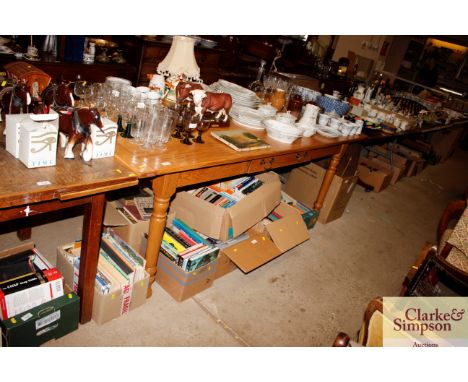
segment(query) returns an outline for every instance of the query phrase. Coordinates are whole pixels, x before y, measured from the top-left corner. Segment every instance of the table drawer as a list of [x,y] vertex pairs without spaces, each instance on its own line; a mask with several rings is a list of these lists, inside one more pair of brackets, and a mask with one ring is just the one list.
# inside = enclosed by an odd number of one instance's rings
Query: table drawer
[[301,163],[310,161],[312,158],[311,151],[303,151],[305,152],[300,152],[270,157],[254,160],[250,163],[249,172],[253,172],[266,171],[272,169]]

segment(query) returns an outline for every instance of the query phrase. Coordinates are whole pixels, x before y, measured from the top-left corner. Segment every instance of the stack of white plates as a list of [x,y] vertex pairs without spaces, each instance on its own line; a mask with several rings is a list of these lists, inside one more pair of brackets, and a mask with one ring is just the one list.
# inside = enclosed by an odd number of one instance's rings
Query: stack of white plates
[[221,79],[214,83],[210,86],[213,91],[228,93],[232,96],[233,104],[240,106],[243,106],[255,109],[259,106],[260,100],[254,92],[248,89],[231,82]]
[[265,118],[265,114],[259,110],[250,108],[249,107],[241,106],[234,104],[230,111],[229,116],[230,114],[231,118],[239,124],[248,128],[260,130],[264,130],[265,127],[262,122]]

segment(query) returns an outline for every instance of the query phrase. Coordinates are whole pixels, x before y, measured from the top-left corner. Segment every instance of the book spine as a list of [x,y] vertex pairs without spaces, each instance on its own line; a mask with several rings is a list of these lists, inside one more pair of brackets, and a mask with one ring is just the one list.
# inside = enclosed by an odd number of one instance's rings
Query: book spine
[[192,246],[198,243],[191,238],[182,230],[176,229],[178,228],[173,227],[173,231],[182,239],[191,246]]
[[209,263],[218,257],[219,252],[219,248],[212,247],[210,248],[209,248],[205,251],[190,258],[186,265],[185,270],[188,272],[192,272],[196,270]]
[[127,253],[134,261],[142,267],[144,268],[146,265],[146,261],[144,257],[143,257],[134,249],[121,238],[115,231],[111,230],[110,231],[109,238],[115,243],[123,249],[123,251]]
[[39,273],[31,273],[21,276],[5,281],[0,284],[0,290],[6,295],[20,291],[34,286],[39,285],[45,281],[43,277]]
[[184,248],[188,248],[192,246],[192,244],[188,242],[169,227],[166,227],[165,230],[170,236],[181,244]]
[[204,243],[204,239],[197,233],[180,220],[176,218],[173,221],[173,225],[177,228],[181,229],[182,230],[190,237],[195,241],[198,243]]
[[0,317],[3,321],[4,320],[8,318],[8,313],[5,298],[5,296],[2,290],[0,290]]
[[174,248],[174,250],[178,253],[182,252],[185,248],[182,244],[181,244],[174,238],[165,231],[163,234],[163,241]]
[[112,257],[101,248],[100,251],[100,256],[111,265],[120,276],[122,280],[121,284],[122,296],[121,315],[127,313],[128,313],[131,299],[132,288],[134,280],[134,272],[128,273],[121,269],[118,264],[114,261]]
[[77,293],[78,291],[79,276],[80,264],[80,257],[76,257],[73,264],[73,291]]

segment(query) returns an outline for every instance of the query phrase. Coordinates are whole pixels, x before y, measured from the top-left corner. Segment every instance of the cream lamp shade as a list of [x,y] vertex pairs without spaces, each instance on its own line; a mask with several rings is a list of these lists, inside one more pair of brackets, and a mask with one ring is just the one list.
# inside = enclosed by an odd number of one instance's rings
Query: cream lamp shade
[[167,55],[162,62],[160,62],[157,68],[157,73],[170,77],[182,77],[187,80],[199,81],[200,77],[200,69],[196,62],[194,51],[195,38],[183,36],[174,36],[171,47]]

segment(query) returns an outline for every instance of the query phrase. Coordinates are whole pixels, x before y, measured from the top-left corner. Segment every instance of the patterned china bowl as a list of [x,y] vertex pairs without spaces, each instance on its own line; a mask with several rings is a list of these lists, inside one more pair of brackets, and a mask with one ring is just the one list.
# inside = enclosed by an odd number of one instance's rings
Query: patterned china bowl
[[350,107],[348,103],[340,100],[331,96],[318,96],[316,100],[316,104],[324,109],[326,113],[330,113],[334,111],[341,117],[347,113]]

